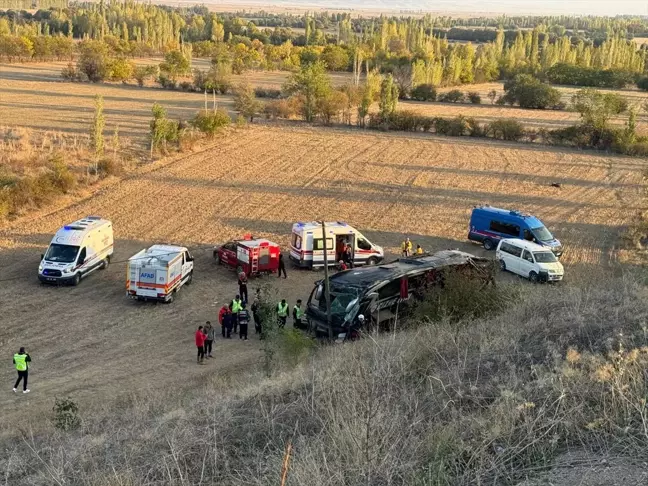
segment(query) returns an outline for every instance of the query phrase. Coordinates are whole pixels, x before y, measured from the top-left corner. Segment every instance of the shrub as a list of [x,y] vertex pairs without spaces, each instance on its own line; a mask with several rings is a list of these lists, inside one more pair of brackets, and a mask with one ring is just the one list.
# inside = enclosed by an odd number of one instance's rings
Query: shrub
[[407,131],[417,131],[421,130],[423,123],[423,119],[427,118],[410,111],[404,110],[393,113],[389,119],[388,128],[392,130]]
[[648,76],[647,76],[640,78],[637,82],[637,87],[642,90],[644,91],[648,91]]
[[258,98],[262,98],[277,99],[281,98],[282,94],[281,89],[261,88],[256,87],[254,90],[255,96]]
[[111,158],[107,158],[100,161],[97,166],[98,171],[100,175],[105,176],[118,175],[122,173],[123,169],[122,164],[118,161]]
[[438,101],[444,102],[455,103],[461,103],[465,101],[465,96],[463,92],[457,89],[455,89],[439,96]]
[[184,81],[182,82],[180,82],[179,86],[181,90],[185,92],[189,92],[194,90],[194,87],[192,82]]
[[294,103],[289,99],[277,99],[266,103],[263,109],[266,118],[271,119],[275,119],[279,118],[288,119],[294,117],[298,112]]
[[473,104],[481,104],[481,97],[479,93],[475,92],[469,92],[467,96],[468,96],[469,101]]
[[158,77],[157,81],[161,86],[162,88],[167,89],[173,90],[177,88],[177,81],[168,77],[164,74],[160,74]]
[[78,427],[81,422],[79,415],[79,407],[72,399],[68,398],[62,399],[56,398],[53,409],[54,415],[53,421],[55,427],[64,431],[72,430]]
[[410,94],[412,99],[418,101],[427,101],[434,102],[437,97],[437,93],[436,89],[433,85],[429,84],[421,84],[412,89]]
[[631,72],[619,70],[605,70],[589,67],[584,67],[563,63],[554,66],[547,70],[546,75],[547,80],[555,84],[559,84],[577,86],[617,88],[622,88],[635,82],[635,75]]
[[543,83],[529,75],[517,75],[514,79],[507,81],[504,85],[505,94],[504,101],[511,105],[518,104],[521,108],[540,109],[545,109],[551,107],[555,107],[560,101],[561,96],[559,91],[552,87]]
[[227,126],[231,123],[230,117],[226,110],[222,109],[219,109],[214,111],[208,110],[200,110],[191,122],[192,126],[211,137],[212,137],[221,129]]
[[505,120],[497,120],[492,122],[488,125],[487,132],[489,135],[496,139],[511,141],[519,141],[524,135],[524,129],[521,123],[513,119],[507,119]]
[[158,72],[158,67],[155,65],[148,65],[146,66],[139,66],[134,69],[133,73],[133,77],[137,82],[139,87],[143,87],[145,82],[149,79],[152,79],[156,77]]
[[453,119],[435,118],[434,121],[434,125],[435,133],[440,135],[455,136],[465,136],[469,131],[469,127],[467,121],[462,115]]
[[315,346],[313,339],[297,329],[291,328],[293,329],[281,329],[279,332],[279,348],[284,362],[286,362],[292,367],[297,366],[302,359],[306,357]]
[[69,62],[67,66],[63,68],[61,72],[61,76],[64,80],[69,81],[76,81],[78,78],[78,74],[76,69],[73,63]]
[[474,137],[482,137],[486,136],[486,131],[484,127],[474,118],[471,117],[466,119],[466,124],[467,122],[468,128],[469,136]]
[[50,178],[52,185],[65,194],[74,188],[77,182],[76,178],[64,161],[62,153],[58,153],[53,155],[50,161]]

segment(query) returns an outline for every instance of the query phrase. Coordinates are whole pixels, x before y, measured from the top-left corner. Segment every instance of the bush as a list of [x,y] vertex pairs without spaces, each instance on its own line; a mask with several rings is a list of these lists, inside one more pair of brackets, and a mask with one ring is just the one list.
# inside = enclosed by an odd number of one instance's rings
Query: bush
[[281,90],[277,89],[265,88],[255,88],[254,91],[256,98],[262,98],[277,99],[281,98],[282,94]]
[[626,71],[614,70],[604,70],[596,68],[578,66],[569,64],[562,63],[554,66],[547,70],[546,77],[551,83],[575,86],[581,86],[607,88],[622,88],[635,82],[635,74]]
[[306,357],[315,347],[315,341],[299,330],[293,328],[291,329],[283,329],[279,330],[278,342],[280,351],[284,362],[289,364],[289,366],[294,367],[298,365],[300,361]]
[[77,182],[76,178],[64,161],[63,155],[60,153],[56,153],[50,160],[50,178],[52,185],[65,194],[72,190],[75,186]]
[[504,101],[511,105],[518,104],[521,108],[540,109],[553,108],[561,102],[561,96],[559,91],[552,87],[543,83],[529,75],[517,75],[514,79],[507,81],[504,85],[505,94]]
[[644,91],[648,91],[648,76],[647,76],[640,78],[637,82],[637,87],[642,90]]
[[466,119],[466,124],[467,122],[468,128],[469,136],[474,137],[486,137],[486,130],[476,119],[471,117]]
[[143,87],[145,83],[148,79],[152,79],[156,77],[158,72],[158,67],[155,65],[148,65],[146,66],[139,66],[134,69],[133,73],[133,77],[137,82],[140,87]]
[[450,136],[465,136],[469,131],[469,126],[466,120],[462,115],[454,119],[434,118],[434,128],[436,134]]
[[437,93],[436,89],[433,85],[429,84],[421,84],[412,89],[410,94],[412,99],[418,101],[427,101],[434,102],[437,97]]
[[463,92],[457,89],[455,89],[439,96],[438,101],[442,102],[457,103],[461,103],[465,101],[465,96]]
[[476,92],[469,92],[468,94],[468,98],[471,103],[474,104],[481,104],[481,96]]
[[185,92],[190,92],[194,90],[194,86],[192,82],[184,81],[179,84],[180,89]]
[[497,139],[509,141],[519,141],[524,135],[524,128],[522,124],[516,120],[512,119],[508,119],[504,120],[497,120],[490,123],[487,129],[487,133],[494,138]]
[[299,111],[297,108],[295,103],[290,99],[277,99],[266,103],[263,109],[263,112],[268,119],[279,119],[277,118],[289,119],[296,116]]
[[97,166],[98,171],[100,175],[105,176],[118,175],[122,173],[123,169],[122,164],[115,160],[111,158],[107,158],[100,161]]
[[79,407],[72,399],[68,398],[62,399],[56,398],[53,409],[54,415],[54,426],[60,430],[67,431],[77,428],[81,423],[79,415]]
[[160,74],[157,79],[157,81],[161,86],[162,88],[166,89],[175,90],[177,87],[177,81],[168,77],[164,74]]
[[212,137],[221,129],[231,124],[231,118],[225,109],[219,109],[215,111],[207,110],[200,110],[191,122],[192,126],[211,137]]
[[61,76],[64,80],[69,81],[76,81],[78,78],[78,74],[76,69],[73,63],[69,62],[67,66],[63,68],[61,72]]

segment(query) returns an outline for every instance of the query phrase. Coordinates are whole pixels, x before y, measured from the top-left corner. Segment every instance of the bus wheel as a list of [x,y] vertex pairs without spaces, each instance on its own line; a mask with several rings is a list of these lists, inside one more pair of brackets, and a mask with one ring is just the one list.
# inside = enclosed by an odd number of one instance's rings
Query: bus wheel
[[493,249],[494,247],[493,241],[489,239],[485,239],[483,242],[483,246],[485,250],[489,251]]

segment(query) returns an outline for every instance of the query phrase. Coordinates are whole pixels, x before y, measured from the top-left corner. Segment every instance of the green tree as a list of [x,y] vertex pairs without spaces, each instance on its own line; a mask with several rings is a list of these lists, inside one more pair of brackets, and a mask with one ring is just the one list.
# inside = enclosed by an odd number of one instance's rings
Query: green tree
[[146,81],[152,79],[156,77],[158,73],[158,66],[154,65],[147,65],[145,66],[138,66],[134,69],[132,77],[135,79],[140,87],[143,87]]
[[329,70],[336,71],[345,71],[348,69],[350,62],[350,57],[348,51],[341,46],[333,45],[328,45],[323,51],[320,58],[326,65]]
[[150,123],[151,144],[150,149],[152,159],[154,149],[161,146],[165,151],[168,142],[174,142],[178,140],[179,130],[179,125],[177,122],[167,119],[166,110],[159,103],[154,103],[152,109],[153,119]]
[[212,137],[222,128],[227,126],[232,122],[226,110],[222,109],[216,110],[200,110],[191,122],[193,126],[210,137]]
[[604,94],[597,90],[592,88],[585,88],[573,95],[572,100],[573,109],[580,114],[583,124],[591,127],[598,131],[604,130],[607,126],[609,119],[614,115],[620,114],[627,110],[627,101],[619,95],[608,93]]
[[108,78],[113,81],[120,81],[124,83],[133,77],[135,66],[133,62],[129,60],[122,58],[117,58],[109,62],[108,69]]
[[262,104],[256,98],[254,89],[248,84],[244,84],[239,86],[235,91],[234,98],[234,109],[242,116],[253,122],[254,118],[262,109]]
[[505,102],[513,105],[517,103],[521,108],[543,109],[559,106],[561,97],[559,91],[548,85],[529,75],[517,75],[514,79],[507,81],[504,85],[504,90],[506,93],[503,98]]
[[109,72],[109,64],[108,47],[104,42],[92,40],[85,40],[78,45],[79,55],[77,62],[77,71],[84,76],[90,81],[95,83],[103,81],[107,76]]
[[381,86],[379,107],[381,118],[386,121],[395,113],[398,102],[399,92],[398,86],[394,82],[392,75],[390,74],[383,79]]
[[326,71],[325,65],[320,61],[302,67],[299,72],[293,74],[284,87],[284,91],[290,95],[300,95],[303,99],[302,113],[305,120],[309,122],[313,122],[316,112],[316,107],[318,100],[327,97],[331,90],[331,81]]
[[97,169],[99,160],[104,154],[104,138],[103,133],[105,126],[105,119],[103,111],[104,106],[103,97],[96,94],[94,104],[95,109],[90,132],[90,139],[92,148],[94,152],[95,173],[97,173]]
[[191,70],[191,64],[188,58],[179,51],[174,50],[169,52],[165,56],[165,60],[160,65],[160,72],[173,81],[177,80],[177,77],[189,74]]

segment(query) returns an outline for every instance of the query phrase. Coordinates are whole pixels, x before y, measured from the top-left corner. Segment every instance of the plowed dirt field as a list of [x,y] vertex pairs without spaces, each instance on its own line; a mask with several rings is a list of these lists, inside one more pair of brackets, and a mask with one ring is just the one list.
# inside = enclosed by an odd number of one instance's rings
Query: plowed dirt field
[[[286,247],[292,222],[317,219],[344,220],[362,230],[369,239],[394,253],[405,234],[429,251],[458,247],[479,253],[481,249],[465,242],[471,207],[483,203],[528,211],[540,217],[564,244],[567,281],[601,275],[595,270],[612,271],[624,256],[618,249],[619,233],[638,211],[644,210],[642,175],[647,163],[641,160],[572,151],[562,152],[534,146],[341,130],[252,127],[231,132],[202,151],[144,168],[88,198],[63,209],[33,215],[0,228],[0,351],[5,358],[20,346],[26,346],[33,356],[31,395],[15,397],[9,387],[15,375],[7,365],[1,368],[0,417],[5,426],[18,414],[35,416],[51,407],[54,396],[71,396],[84,403],[152,387],[192,388],[203,382],[227,379],[231,370],[255,368],[260,360],[258,341],[216,341],[216,358],[200,369],[195,364],[193,334],[197,325],[216,318],[217,308],[237,291],[235,275],[213,264],[211,246],[248,232],[272,238]],[[79,287],[42,287],[35,278],[39,258],[57,227],[91,213],[113,220],[117,247],[112,266],[84,280]],[[178,243],[192,248],[196,256],[196,277],[171,306],[134,303],[125,297],[125,266],[123,261],[140,249],[155,243]],[[288,269],[288,280],[267,279],[292,303],[298,298],[307,299],[318,273]],[[560,181],[561,189],[549,186]]]

